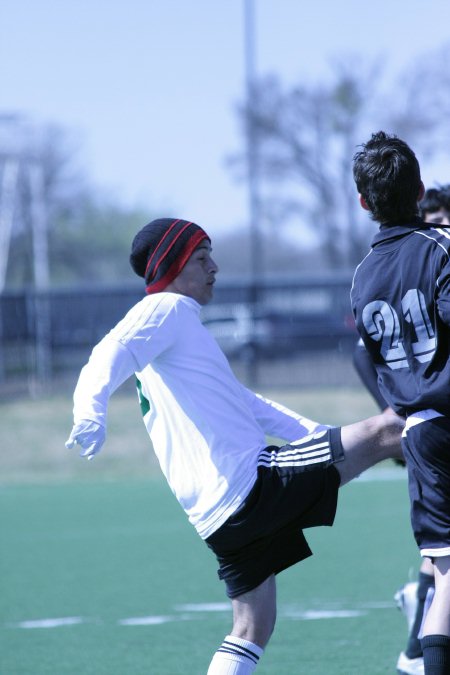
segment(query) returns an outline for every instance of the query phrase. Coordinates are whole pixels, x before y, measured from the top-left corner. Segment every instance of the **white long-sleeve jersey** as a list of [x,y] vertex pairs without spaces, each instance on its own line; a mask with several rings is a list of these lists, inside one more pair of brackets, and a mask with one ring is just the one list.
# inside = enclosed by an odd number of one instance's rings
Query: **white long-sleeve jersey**
[[95,347],[88,362],[81,371],[74,395],[74,421],[92,420],[106,427],[108,399],[118,386],[134,373],[138,379],[141,396],[148,402],[144,421],[162,470],[173,492],[201,537],[206,538],[222,525],[248,495],[256,479],[258,454],[266,445],[266,434],[291,442],[323,426],[248,390],[236,379],[223,352],[200,320],[200,305],[193,299],[175,293],[164,292],[147,296],[133,307],[126,315]]

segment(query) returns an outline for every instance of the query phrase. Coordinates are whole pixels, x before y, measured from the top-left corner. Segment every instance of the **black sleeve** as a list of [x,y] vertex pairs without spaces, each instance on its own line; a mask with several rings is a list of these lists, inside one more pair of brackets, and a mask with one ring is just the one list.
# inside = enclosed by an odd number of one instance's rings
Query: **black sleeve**
[[353,354],[353,362],[355,369],[363,383],[378,405],[380,410],[384,410],[388,407],[388,403],[384,399],[379,390],[376,370],[366,349],[361,340],[359,340],[355,346]]
[[445,266],[438,280],[439,288],[439,294],[437,300],[437,309],[440,317],[447,326],[450,326],[450,264]]

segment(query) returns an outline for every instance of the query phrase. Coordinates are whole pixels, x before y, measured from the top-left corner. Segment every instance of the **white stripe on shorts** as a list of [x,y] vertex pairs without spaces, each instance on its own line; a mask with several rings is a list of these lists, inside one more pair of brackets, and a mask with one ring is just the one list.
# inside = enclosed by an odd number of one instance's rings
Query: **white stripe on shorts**
[[306,466],[321,463],[328,462],[332,460],[330,445],[327,438],[321,440],[326,433],[325,431],[319,433],[311,434],[296,442],[269,452],[267,448],[261,452],[258,461],[258,466],[273,467]]
[[422,557],[428,557],[432,558],[441,557],[445,557],[450,556],[450,547],[443,547],[441,548],[426,548],[420,549],[420,553]]
[[438,412],[433,409],[426,409],[418,412],[413,413],[407,417],[404,429],[403,428],[402,436],[405,438],[409,429],[416,425],[437,417],[444,416]]

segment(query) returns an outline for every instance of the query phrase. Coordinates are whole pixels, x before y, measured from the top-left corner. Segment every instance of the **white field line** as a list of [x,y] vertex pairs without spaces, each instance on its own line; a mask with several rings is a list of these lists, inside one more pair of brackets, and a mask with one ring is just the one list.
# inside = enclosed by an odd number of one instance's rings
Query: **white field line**
[[175,611],[184,612],[229,612],[231,608],[231,604],[228,602],[223,602],[219,603],[206,603],[184,604],[174,606]]
[[[367,615],[371,611],[379,609],[395,608],[395,603],[391,601],[373,602],[369,601],[352,607],[345,607],[337,603],[333,603],[327,607],[307,608],[296,605],[287,605],[279,607],[279,616],[285,619],[299,621],[354,618]],[[169,615],[153,615],[134,617],[129,617],[117,620],[117,625],[126,626],[154,626],[172,622],[200,620],[202,614],[219,613],[231,613],[231,607],[230,603],[199,603],[197,604],[184,604],[174,606],[175,614]],[[84,617],[61,617],[59,618],[46,618],[27,620],[3,624],[7,628],[30,629],[49,629],[91,623],[105,623],[96,619]]]
[[311,620],[334,619],[353,618],[367,615],[368,611],[354,610],[305,610],[307,611],[290,612],[281,614],[284,618],[288,618],[294,620],[300,620],[304,621]]
[[117,624],[126,626],[153,625],[159,625],[170,622],[174,622],[175,618],[171,616],[145,616],[141,617],[132,617],[124,619],[118,620]]
[[10,623],[6,625],[9,627],[28,629],[41,628],[54,628],[64,626],[68,626],[91,622],[81,617],[62,617],[60,618],[47,618],[32,620],[27,620],[16,623]]

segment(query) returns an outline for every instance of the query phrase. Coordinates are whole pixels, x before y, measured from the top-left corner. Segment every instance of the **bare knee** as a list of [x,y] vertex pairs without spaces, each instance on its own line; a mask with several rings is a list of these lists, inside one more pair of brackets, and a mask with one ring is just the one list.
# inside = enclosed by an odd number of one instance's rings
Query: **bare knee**
[[270,639],[275,627],[276,619],[276,613],[270,616],[268,615],[261,617],[253,618],[238,616],[234,616],[233,626],[231,634],[235,636],[249,641],[263,648],[265,648]]
[[276,601],[275,578],[273,575],[255,589],[239,596],[232,601],[233,611],[233,622],[232,635],[245,639],[263,648],[267,645],[273,632],[276,621]]
[[341,476],[341,484],[344,484],[375,464],[383,460],[391,458],[403,458],[401,447],[401,435],[405,422],[395,414],[379,414],[353,424],[342,427],[341,436],[345,454],[345,460],[335,465]]

